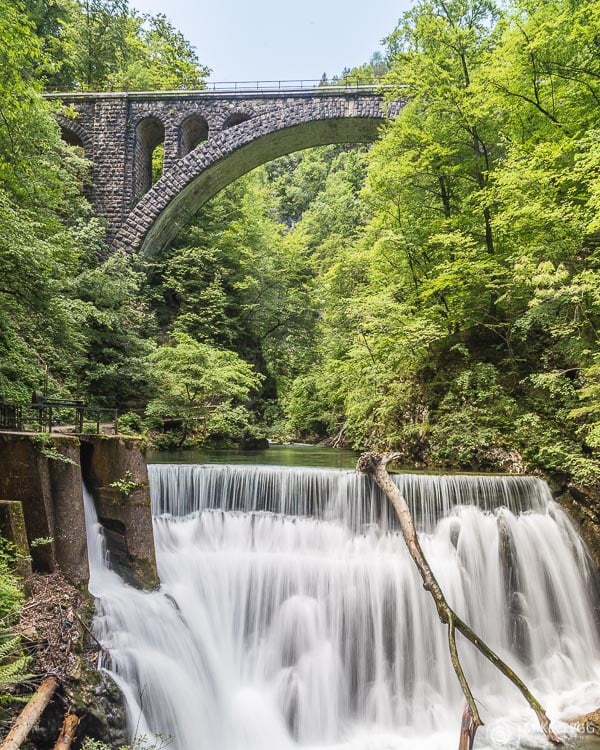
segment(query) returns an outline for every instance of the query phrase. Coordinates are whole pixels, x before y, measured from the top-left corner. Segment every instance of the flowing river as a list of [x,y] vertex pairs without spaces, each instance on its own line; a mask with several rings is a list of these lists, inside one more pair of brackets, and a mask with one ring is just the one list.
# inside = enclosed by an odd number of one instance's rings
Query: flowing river
[[[463,700],[450,664],[445,630],[405,548],[386,500],[368,479],[348,470],[257,465],[172,463],[149,465],[160,591],[146,594],[126,586],[110,568],[91,498],[86,493],[92,593],[98,598],[94,633],[111,654],[110,672],[126,697],[131,733],[175,750],[409,750],[448,750],[457,747]],[[394,479],[412,507],[425,552],[451,605],[522,676],[545,705],[558,731],[568,738],[573,731],[560,721],[600,707],[600,643],[594,615],[596,585],[585,547],[542,480],[530,477],[398,475]],[[477,748],[546,748],[535,717],[515,688],[459,638],[459,651],[486,725],[478,731]],[[597,748],[591,735],[577,747]]]

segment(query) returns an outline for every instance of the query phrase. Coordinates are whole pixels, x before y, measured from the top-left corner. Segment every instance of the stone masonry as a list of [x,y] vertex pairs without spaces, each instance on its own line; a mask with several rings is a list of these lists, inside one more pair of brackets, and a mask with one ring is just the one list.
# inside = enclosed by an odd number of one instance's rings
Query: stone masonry
[[[393,118],[402,106],[402,101],[386,105],[376,91],[362,87],[358,89],[291,91],[244,93],[193,92],[85,93],[48,95],[64,104],[57,117],[67,141],[82,147],[94,166],[91,193],[91,200],[97,212],[107,220],[108,239],[113,249],[123,248],[128,252],[152,253],[167,245],[198,208],[228,184],[255,167],[276,157],[309,147],[334,143],[372,142],[386,118]],[[161,142],[164,146],[163,176],[152,186],[152,153]]]

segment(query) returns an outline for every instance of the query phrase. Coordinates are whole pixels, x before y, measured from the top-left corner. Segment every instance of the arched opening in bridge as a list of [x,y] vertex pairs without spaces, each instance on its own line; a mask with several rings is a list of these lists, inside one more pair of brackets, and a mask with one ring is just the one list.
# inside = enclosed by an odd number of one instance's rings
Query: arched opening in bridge
[[[367,147],[350,143],[332,145],[292,153],[279,159],[269,160],[227,184],[219,193],[203,204],[203,209],[173,220],[171,226],[180,230],[172,246],[142,260],[139,266],[147,271],[147,288],[153,290],[149,297],[159,325],[165,330],[176,330],[193,339],[239,352],[265,378],[253,396],[252,408],[261,418],[272,419],[290,394],[289,373],[298,348],[310,341],[322,316],[319,296],[313,294],[316,267],[326,263],[326,251],[306,241],[302,226],[292,235],[304,212],[312,206],[320,206],[319,196],[325,189],[329,173],[340,197],[336,207],[349,205],[353,185],[358,192],[362,174],[361,160]],[[181,419],[165,415],[158,427],[165,445],[188,428]],[[310,426],[311,435],[327,436],[328,423],[315,417]],[[338,230],[336,221],[325,221],[321,229],[314,229],[314,237]],[[361,222],[362,212],[358,211],[352,219],[340,221],[340,227]],[[260,447],[261,442],[248,433],[243,439],[244,445]],[[301,242],[307,243],[301,257],[296,254]],[[318,393],[311,391],[306,397],[317,401]],[[176,360],[174,367],[185,366],[183,361]]]
[[196,115],[191,115],[183,121],[180,127],[179,146],[180,157],[186,156],[201,143],[208,139],[209,131],[209,127],[207,122],[203,117]]
[[116,241],[117,246],[151,255],[169,244],[179,231],[205,202],[236,179],[259,165],[278,157],[315,146],[331,144],[368,143],[376,139],[384,117],[376,109],[374,115],[361,117],[351,116],[311,118],[299,113],[297,122],[289,122],[283,127],[272,128],[271,119],[258,117],[251,119],[256,128],[222,131],[218,152],[200,146],[197,152],[200,157],[191,159],[189,155],[178,160],[169,173],[169,179],[161,180],[133,211],[119,231]]
[[225,121],[223,125],[223,129],[227,129],[244,122],[249,120],[251,117],[249,114],[241,112],[237,112],[230,115]]
[[65,126],[61,126],[60,130],[62,140],[71,146],[81,149],[82,153],[84,152],[84,145],[83,141],[79,135]]
[[134,188],[136,201],[142,197],[162,175],[164,155],[164,147],[165,129],[163,123],[155,117],[146,117],[136,125],[135,148],[135,177]]
[[[83,158],[86,156],[86,144],[84,143],[85,133],[82,137],[74,128],[79,127],[73,122],[73,129],[61,123],[60,128],[61,139],[70,146],[76,149],[77,154]],[[81,177],[79,184],[79,189],[82,194],[89,199],[91,199],[91,182]]]

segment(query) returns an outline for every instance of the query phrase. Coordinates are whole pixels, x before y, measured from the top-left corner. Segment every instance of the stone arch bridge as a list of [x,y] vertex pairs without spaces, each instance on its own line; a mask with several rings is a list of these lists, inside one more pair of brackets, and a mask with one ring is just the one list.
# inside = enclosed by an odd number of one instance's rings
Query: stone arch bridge
[[[57,115],[65,140],[81,147],[94,166],[90,196],[96,211],[107,220],[109,241],[113,249],[123,248],[128,252],[152,253],[169,244],[200,206],[231,182],[257,166],[277,157],[308,147],[337,143],[359,143],[374,141],[384,120],[397,114],[403,103],[384,104],[383,97],[374,87],[363,86],[351,87],[329,87],[244,91],[230,90],[185,92],[87,93],[53,94],[48,98],[60,100],[65,107]],[[159,144],[165,144],[162,177],[152,184],[152,155]]]

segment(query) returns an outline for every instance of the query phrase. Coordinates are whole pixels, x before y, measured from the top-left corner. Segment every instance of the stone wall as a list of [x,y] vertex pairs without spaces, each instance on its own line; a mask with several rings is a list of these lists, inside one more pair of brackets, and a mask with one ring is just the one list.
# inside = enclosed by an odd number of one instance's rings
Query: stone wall
[[556,499],[572,520],[579,534],[585,542],[595,563],[597,569],[600,574],[600,497],[598,493],[588,488],[580,487],[572,484],[568,484],[555,493]]

